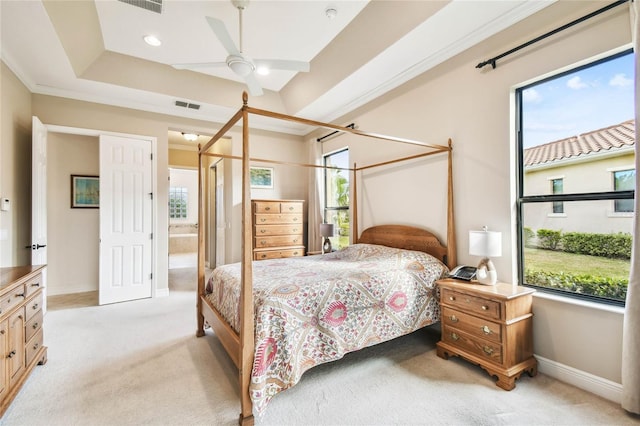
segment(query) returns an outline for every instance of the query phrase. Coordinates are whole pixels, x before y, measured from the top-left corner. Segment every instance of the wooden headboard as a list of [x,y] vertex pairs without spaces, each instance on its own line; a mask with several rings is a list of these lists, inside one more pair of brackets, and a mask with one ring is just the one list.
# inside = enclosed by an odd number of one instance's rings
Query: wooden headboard
[[440,260],[447,265],[447,248],[441,244],[437,237],[428,230],[402,225],[380,225],[365,229],[357,241],[358,243],[369,244],[376,244],[396,248],[420,251],[427,253]]

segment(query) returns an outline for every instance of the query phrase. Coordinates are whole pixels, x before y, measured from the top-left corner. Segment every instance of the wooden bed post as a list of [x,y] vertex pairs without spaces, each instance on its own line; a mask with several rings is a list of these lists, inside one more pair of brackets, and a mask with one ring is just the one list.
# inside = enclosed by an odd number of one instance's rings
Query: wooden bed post
[[239,425],[253,425],[252,403],[250,398],[249,389],[253,364],[255,340],[254,333],[254,316],[252,282],[252,236],[250,170],[249,129],[247,105],[248,95],[244,91],[242,97],[243,101],[242,116],[243,123],[242,142],[243,151],[242,164],[242,249],[241,272],[240,315],[240,356],[239,371],[241,406],[241,411],[239,421]]
[[352,222],[353,228],[352,232],[353,236],[353,243],[357,245],[359,237],[358,232],[358,222],[357,193],[357,169],[356,164],[354,161],[353,174],[353,212]]
[[447,256],[447,265],[450,269],[457,265],[457,256],[456,239],[454,215],[453,181],[452,150],[452,141],[449,137],[448,144],[449,148],[448,155],[448,199],[447,222],[447,247],[448,251]]
[[202,313],[202,302],[201,298],[204,294],[205,283],[204,270],[204,259],[205,255],[204,251],[205,243],[204,209],[205,203],[204,196],[205,194],[203,181],[204,177],[202,172],[203,164],[203,157],[201,151],[201,145],[198,143],[198,191],[199,197],[198,220],[199,227],[198,238],[198,255],[197,278],[198,282],[196,295],[197,299],[197,325],[196,336],[200,337],[204,336],[204,317]]

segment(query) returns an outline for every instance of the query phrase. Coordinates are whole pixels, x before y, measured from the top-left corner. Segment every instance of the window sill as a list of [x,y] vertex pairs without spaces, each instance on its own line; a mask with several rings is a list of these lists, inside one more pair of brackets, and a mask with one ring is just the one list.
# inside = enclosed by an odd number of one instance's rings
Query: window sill
[[604,311],[617,314],[624,315],[625,311],[625,308],[621,306],[610,305],[605,303],[600,303],[577,299],[572,297],[567,297],[538,290],[533,295],[532,297],[550,300],[571,305],[579,306],[595,310]]

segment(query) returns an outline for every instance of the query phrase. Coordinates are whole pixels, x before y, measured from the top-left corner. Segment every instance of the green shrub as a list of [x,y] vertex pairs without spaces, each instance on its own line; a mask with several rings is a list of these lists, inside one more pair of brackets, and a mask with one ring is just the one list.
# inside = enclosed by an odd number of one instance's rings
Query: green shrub
[[630,234],[616,233],[618,234],[596,234],[586,233],[570,232],[562,235],[562,249],[566,252],[612,258],[630,259],[631,255],[632,238]]
[[525,275],[524,279],[526,284],[571,291],[577,293],[620,300],[625,300],[628,286],[628,280],[615,280],[610,278],[587,275],[577,275],[561,272],[557,273],[525,269]]
[[535,234],[533,230],[532,229],[528,227],[524,227],[523,230],[524,247],[534,247],[533,240],[535,238]]
[[561,231],[558,231],[546,229],[538,229],[537,234],[539,247],[550,250],[555,250],[559,248],[559,244],[561,241]]

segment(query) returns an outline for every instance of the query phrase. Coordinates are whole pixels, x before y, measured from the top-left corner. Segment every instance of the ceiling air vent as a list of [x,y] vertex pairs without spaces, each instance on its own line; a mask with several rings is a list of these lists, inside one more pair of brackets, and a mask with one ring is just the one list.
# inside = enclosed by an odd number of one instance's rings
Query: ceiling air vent
[[158,13],[162,13],[162,4],[163,0],[119,0],[119,1],[154,12]]
[[190,103],[183,101],[175,101],[175,105],[181,107],[188,108],[196,110],[199,110],[201,106],[202,105],[191,103]]

